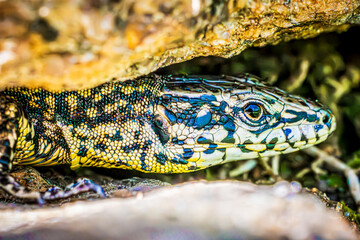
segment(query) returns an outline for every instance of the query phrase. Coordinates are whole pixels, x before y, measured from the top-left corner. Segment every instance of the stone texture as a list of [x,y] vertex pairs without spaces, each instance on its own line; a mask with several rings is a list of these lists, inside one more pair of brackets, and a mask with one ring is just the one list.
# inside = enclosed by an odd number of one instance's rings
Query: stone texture
[[138,193],[135,197],[118,199],[114,198],[103,200],[69,203],[57,208],[41,208],[33,210],[20,210],[15,209],[0,210],[0,235],[5,239],[21,239],[30,236],[34,239],[169,239],[294,239],[357,239],[356,233],[339,213],[326,208],[322,202],[310,194],[298,192],[297,186],[286,182],[281,182],[273,186],[257,186],[252,184],[233,181],[221,181],[217,182],[196,182],[162,188],[145,193]]
[[50,89],[75,89],[92,87],[110,80],[123,80],[150,73],[158,68],[181,62],[200,56],[214,56],[231,57],[252,46],[262,46],[288,40],[312,37],[327,31],[343,31],[349,28],[350,24],[359,24],[359,1],[353,0],[339,1],[335,0],[307,1],[300,0],[284,1],[253,1],[241,0],[237,1],[185,0],[170,1],[156,0],[136,1],[132,0],[118,1],[87,0],[73,1],[69,0],[29,1],[0,1],[0,89],[9,86],[24,86],[33,87],[38,86]]

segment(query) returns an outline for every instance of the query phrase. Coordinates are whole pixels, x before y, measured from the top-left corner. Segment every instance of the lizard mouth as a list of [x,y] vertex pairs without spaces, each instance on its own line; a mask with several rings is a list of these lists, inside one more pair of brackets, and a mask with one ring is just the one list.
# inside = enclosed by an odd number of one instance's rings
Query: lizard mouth
[[303,149],[325,141],[336,128],[336,122],[333,116],[324,123],[299,125],[280,127],[273,129],[269,129],[259,134],[253,134],[243,129],[239,129],[232,135],[232,139],[229,139],[229,134],[223,129],[205,131],[194,140],[191,133],[187,135],[187,138],[174,144],[169,145],[168,149],[174,153],[180,155],[187,161],[196,163],[197,167],[203,168],[222,163],[239,160],[250,159],[261,157],[265,157],[288,153]]

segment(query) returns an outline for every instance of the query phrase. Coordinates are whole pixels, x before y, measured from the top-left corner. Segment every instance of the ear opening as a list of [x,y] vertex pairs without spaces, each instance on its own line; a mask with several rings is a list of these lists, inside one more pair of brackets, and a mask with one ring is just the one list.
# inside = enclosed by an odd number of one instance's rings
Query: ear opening
[[175,114],[161,105],[157,105],[155,110],[153,122],[152,127],[155,133],[159,138],[161,143],[164,145],[170,140],[169,128],[171,125],[172,119],[175,118]]

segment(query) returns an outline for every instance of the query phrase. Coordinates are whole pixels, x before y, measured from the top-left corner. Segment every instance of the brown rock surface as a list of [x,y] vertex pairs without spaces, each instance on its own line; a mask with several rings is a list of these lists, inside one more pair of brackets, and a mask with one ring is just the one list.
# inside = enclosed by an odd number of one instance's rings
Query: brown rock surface
[[173,1],[152,0],[144,1],[127,0],[123,1],[69,1],[52,0],[48,1],[26,1],[14,0],[0,2],[0,90],[7,86],[39,86],[51,89],[70,89],[91,87],[113,79],[122,80],[146,74],[165,66],[184,61],[200,56],[214,56],[231,57],[252,46],[262,46],[292,39],[313,37],[325,31],[344,31],[352,24],[359,23],[359,1],[353,0],[338,1],[334,0],[310,1],[295,0],[289,1],[248,1],[244,0],[227,2],[198,0],[188,1],[183,0]]
[[57,208],[42,208],[34,210],[20,210],[14,209],[0,210],[0,235],[7,239],[20,239],[30,235],[33,239],[181,239],[305,239],[313,239],[317,237],[323,239],[356,239],[356,233],[344,220],[340,214],[325,207],[323,203],[310,194],[298,192],[296,185],[292,185],[286,182],[281,182],[273,186],[257,186],[252,184],[232,181],[225,182],[195,182],[163,188],[146,193],[139,193],[135,198],[118,199],[114,198],[103,200],[69,203]]

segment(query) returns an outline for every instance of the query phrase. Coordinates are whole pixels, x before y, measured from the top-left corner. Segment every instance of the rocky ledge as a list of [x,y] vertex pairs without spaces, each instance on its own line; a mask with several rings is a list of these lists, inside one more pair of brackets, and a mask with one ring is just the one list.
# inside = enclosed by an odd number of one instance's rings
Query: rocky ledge
[[339,212],[329,209],[317,198],[313,195],[302,191],[297,183],[280,182],[273,186],[259,186],[242,182],[230,181],[207,182],[191,182],[183,184],[165,187],[147,192],[140,192],[133,197],[125,198],[114,198],[90,201],[79,201],[65,204],[60,207],[52,208],[40,208],[33,210],[27,210],[14,208],[1,211],[0,216],[0,235],[7,239],[24,239],[30,236],[34,239],[157,239],[318,239],[357,239],[356,232],[345,220]]

